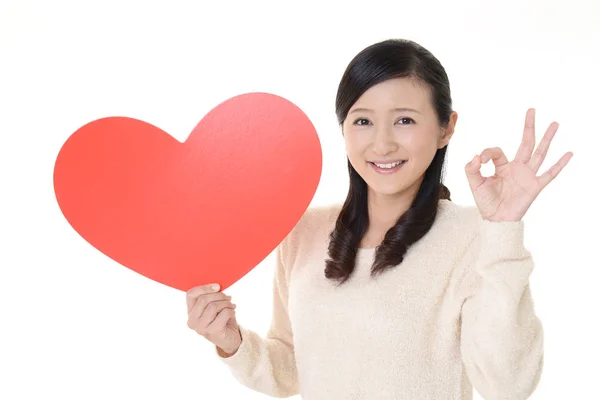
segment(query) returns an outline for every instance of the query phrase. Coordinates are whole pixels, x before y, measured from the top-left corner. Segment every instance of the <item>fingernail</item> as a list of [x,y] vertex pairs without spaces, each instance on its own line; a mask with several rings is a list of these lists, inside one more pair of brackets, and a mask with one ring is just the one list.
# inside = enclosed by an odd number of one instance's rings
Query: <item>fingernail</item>
[[220,285],[218,284],[213,284],[212,286],[211,284],[211,289],[217,291],[220,289]]

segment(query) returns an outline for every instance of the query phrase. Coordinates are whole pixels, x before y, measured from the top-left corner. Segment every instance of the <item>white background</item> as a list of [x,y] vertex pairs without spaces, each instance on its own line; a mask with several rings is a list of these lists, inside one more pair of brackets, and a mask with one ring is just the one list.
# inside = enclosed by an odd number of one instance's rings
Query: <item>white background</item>
[[[455,110],[459,113],[457,130],[449,148],[447,183],[457,204],[473,204],[462,167],[484,147],[501,146],[511,158],[518,147],[527,107],[536,107],[538,140],[552,120],[561,123],[543,170],[569,150],[575,154],[567,168],[538,198],[526,217],[526,243],[538,263],[531,280],[534,299],[545,329],[546,361],[544,373],[533,399],[600,399],[598,384],[600,281],[598,196],[599,96],[600,3],[594,0],[501,2],[425,1],[356,2],[256,1],[222,2],[42,1],[0,1],[0,394],[2,400],[48,398],[75,399],[266,399],[238,384],[214,355],[212,346],[186,327],[185,294],[143,278],[107,258],[80,238],[65,221],[55,201],[52,184],[53,163],[59,148],[71,133],[89,121],[106,116],[124,115],[145,120],[183,140],[206,112],[226,98],[249,91],[265,91],[284,96],[302,108],[317,127],[325,154],[322,181],[312,204],[321,205],[345,199],[347,175],[343,143],[333,110],[338,81],[351,58],[365,46],[390,37],[413,39],[433,52],[442,61],[450,78]],[[227,291],[238,305],[238,321],[264,334],[270,321],[273,255]]]

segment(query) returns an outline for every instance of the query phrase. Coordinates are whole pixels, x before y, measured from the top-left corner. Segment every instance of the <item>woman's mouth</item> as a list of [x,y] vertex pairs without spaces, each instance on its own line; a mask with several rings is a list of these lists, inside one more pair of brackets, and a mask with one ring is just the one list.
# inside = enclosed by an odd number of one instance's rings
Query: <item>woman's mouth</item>
[[369,162],[372,168],[377,172],[383,174],[389,174],[393,173],[397,171],[405,164],[407,160],[395,160],[397,161],[381,162]]

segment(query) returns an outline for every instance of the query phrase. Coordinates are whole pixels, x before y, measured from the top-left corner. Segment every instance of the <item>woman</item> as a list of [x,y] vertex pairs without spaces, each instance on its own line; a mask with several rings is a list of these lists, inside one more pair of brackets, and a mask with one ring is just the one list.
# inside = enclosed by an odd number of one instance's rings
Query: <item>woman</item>
[[[535,311],[528,282],[534,264],[523,243],[523,216],[537,195],[565,166],[573,153],[567,153],[546,173],[536,176],[559,124],[552,123],[534,153],[534,109],[527,111],[523,140],[515,159],[509,162],[500,148],[487,148],[464,167],[477,207],[464,207],[453,204],[441,178],[447,146],[456,126],[457,113],[453,111],[447,74],[436,58],[428,51],[410,40],[389,40],[367,47],[352,60],[340,82],[335,106],[346,144],[351,187],[343,207],[310,208],[277,250],[278,259],[274,287],[274,308],[272,325],[266,339],[237,324],[231,298],[207,285],[188,291],[188,326],[216,345],[218,355],[241,383],[255,390],[278,398],[300,394],[304,400],[370,399],[471,399],[473,387],[486,399],[524,399],[530,396],[540,379],[543,362],[543,330]],[[496,174],[486,179],[480,175],[480,164],[493,160]]]

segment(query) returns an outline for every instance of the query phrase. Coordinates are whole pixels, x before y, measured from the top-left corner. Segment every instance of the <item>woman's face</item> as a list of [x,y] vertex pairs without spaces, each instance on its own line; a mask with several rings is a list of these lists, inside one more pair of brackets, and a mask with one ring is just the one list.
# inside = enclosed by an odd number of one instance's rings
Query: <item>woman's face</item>
[[351,108],[342,126],[349,160],[353,167],[369,186],[369,192],[378,195],[397,195],[411,188],[415,195],[425,172],[439,148],[443,148],[448,142],[452,134],[457,117],[456,112],[452,114],[448,128],[442,131],[431,102],[429,90],[410,78],[399,78],[386,81],[372,87],[363,94]]

